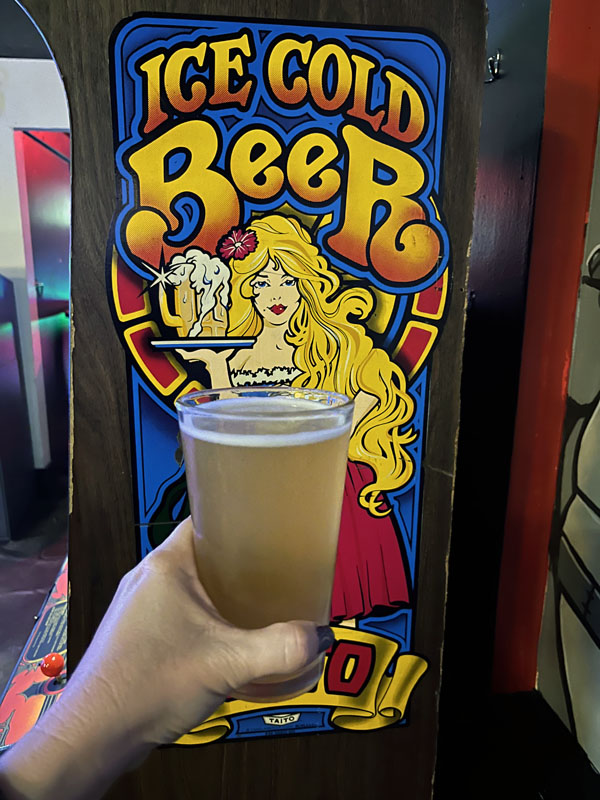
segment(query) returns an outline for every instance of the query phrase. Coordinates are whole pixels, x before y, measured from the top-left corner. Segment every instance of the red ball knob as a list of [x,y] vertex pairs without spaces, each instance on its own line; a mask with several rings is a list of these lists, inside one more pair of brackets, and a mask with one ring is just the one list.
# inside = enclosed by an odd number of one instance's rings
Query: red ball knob
[[48,677],[55,678],[60,675],[65,665],[64,659],[62,655],[58,653],[51,653],[46,656],[41,663],[40,668],[43,674]]

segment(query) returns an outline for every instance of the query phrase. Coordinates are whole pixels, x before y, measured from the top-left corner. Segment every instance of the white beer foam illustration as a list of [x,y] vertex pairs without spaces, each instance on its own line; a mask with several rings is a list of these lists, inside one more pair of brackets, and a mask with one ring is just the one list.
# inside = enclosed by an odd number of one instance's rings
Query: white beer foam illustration
[[217,303],[217,292],[224,308],[227,308],[229,300],[229,290],[230,268],[218,258],[198,248],[188,248],[183,255],[174,255],[169,265],[169,270],[166,274],[166,281],[171,285],[178,288],[184,280],[189,280],[191,288],[195,293],[200,306],[199,318],[189,331],[191,337],[199,336],[202,331],[202,324],[207,315],[214,309]]

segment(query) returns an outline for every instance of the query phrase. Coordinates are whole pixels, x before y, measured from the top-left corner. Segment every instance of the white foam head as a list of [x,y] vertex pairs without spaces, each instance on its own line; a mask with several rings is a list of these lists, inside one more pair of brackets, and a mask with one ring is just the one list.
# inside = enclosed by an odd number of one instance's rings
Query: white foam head
[[349,433],[351,422],[349,407],[338,408],[299,398],[263,397],[243,398],[216,400],[180,413],[180,427],[184,434],[199,440],[224,445],[261,448],[298,446],[312,444]]

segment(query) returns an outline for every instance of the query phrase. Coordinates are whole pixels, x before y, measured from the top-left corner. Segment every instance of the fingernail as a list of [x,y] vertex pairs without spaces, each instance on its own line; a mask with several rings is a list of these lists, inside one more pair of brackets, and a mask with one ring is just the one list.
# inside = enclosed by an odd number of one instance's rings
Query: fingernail
[[317,626],[316,630],[318,639],[318,652],[322,653],[328,650],[335,642],[335,636],[333,631],[330,626],[325,625],[323,626]]

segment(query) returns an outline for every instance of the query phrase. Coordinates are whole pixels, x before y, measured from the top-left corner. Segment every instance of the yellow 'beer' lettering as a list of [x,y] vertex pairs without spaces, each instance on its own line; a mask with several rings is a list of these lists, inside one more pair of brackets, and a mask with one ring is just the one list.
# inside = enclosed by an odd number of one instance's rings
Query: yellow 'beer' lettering
[[287,169],[289,183],[294,192],[305,201],[319,203],[324,202],[332,198],[339,189],[341,181],[339,172],[334,169],[325,169],[328,165],[335,161],[339,155],[339,149],[332,137],[324,133],[314,132],[305,135],[294,143],[289,155]]
[[[219,151],[219,141],[216,131],[208,121],[188,119],[130,154],[128,161],[130,170],[134,173],[139,190],[136,208],[126,223],[125,239],[130,252],[139,260],[152,264],[159,264],[162,250],[167,261],[171,252],[179,252],[182,248],[166,246],[164,237],[176,231],[179,221],[172,210],[172,204],[178,196],[185,195],[203,206],[204,218],[200,230],[186,246],[196,245],[213,253],[222,234],[239,221],[239,201],[234,187],[224,176],[212,168]],[[165,166],[171,154],[187,150],[188,162],[185,169],[172,179],[167,179]]]
[[279,167],[270,165],[282,154],[282,149],[278,140],[271,132],[261,129],[250,129],[242,134],[233,145],[231,153],[230,164],[231,175],[237,187],[246,195],[258,199],[268,199],[275,196],[282,188],[284,177],[282,171]]
[[[136,258],[155,264],[179,248],[193,244],[213,252],[223,232],[238,223],[242,197],[264,202],[275,199],[287,185],[293,196],[306,203],[325,204],[344,189],[339,228],[327,238],[327,245],[348,262],[379,274],[385,282],[415,284],[432,274],[440,256],[441,242],[435,226],[427,221],[426,208],[416,198],[424,189],[426,177],[423,165],[408,148],[421,140],[428,123],[426,99],[414,80],[357,50],[350,50],[341,43],[287,35],[276,40],[266,55],[264,86],[275,106],[294,107],[309,103],[329,114],[340,113],[362,125],[344,123],[337,132],[316,129],[305,131],[285,147],[286,134],[257,123],[235,134],[226,159],[229,180],[222,172],[220,125],[203,119],[184,119],[167,132],[129,154],[129,166],[140,189],[136,208],[130,213],[125,230],[126,243]],[[258,81],[248,68],[255,55],[254,41],[247,30],[229,38],[206,39],[157,54],[138,63],[136,69],[143,78],[145,111],[142,132],[150,133],[174,115],[196,115],[205,106],[247,108]],[[376,108],[372,106],[377,87],[385,89],[385,96]],[[189,64],[207,74],[187,77]],[[394,147],[388,137],[407,146],[402,151]],[[377,135],[374,139],[365,132],[365,124]]]
[[[422,189],[425,179],[423,167],[414,156],[371,138],[352,125],[347,125],[341,130],[348,152],[348,176],[341,229],[328,238],[327,244],[346,259],[366,267],[370,264],[386,281],[413,283],[426,277],[436,265],[440,252],[440,241],[436,230],[426,221],[423,207],[411,197]],[[376,227],[373,220],[374,212],[383,204],[387,212],[384,220]],[[376,176],[380,167],[394,176],[392,181],[379,182]]]

